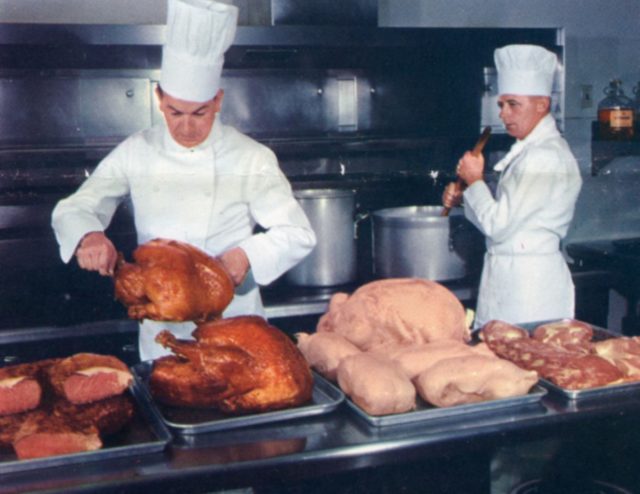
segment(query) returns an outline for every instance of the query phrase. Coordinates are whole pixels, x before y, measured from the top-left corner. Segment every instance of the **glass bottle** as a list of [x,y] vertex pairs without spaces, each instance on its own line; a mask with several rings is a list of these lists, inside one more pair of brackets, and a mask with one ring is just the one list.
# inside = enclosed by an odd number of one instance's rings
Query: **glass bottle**
[[614,79],[610,81],[609,86],[604,89],[606,97],[598,103],[598,117],[600,138],[610,140],[627,140],[632,139],[634,132],[634,114],[635,112],[634,103],[630,98],[626,97],[622,88],[622,82],[618,79]]

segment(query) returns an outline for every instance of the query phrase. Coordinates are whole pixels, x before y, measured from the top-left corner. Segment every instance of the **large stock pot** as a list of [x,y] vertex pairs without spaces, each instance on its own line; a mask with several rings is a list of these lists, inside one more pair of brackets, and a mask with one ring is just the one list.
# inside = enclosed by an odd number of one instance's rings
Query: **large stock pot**
[[461,210],[453,210],[449,216],[442,216],[442,206],[409,206],[377,210],[372,215],[373,224],[372,233],[373,267],[375,276],[383,278],[402,277],[416,277],[439,281],[459,279],[468,275],[469,262],[478,262],[478,256],[473,254],[483,251],[483,242],[477,231],[465,218]]
[[357,274],[355,226],[355,191],[346,189],[304,189],[294,191],[294,195],[305,212],[317,236],[317,243],[313,251],[303,261],[286,273],[285,278],[290,284],[298,286],[314,286],[319,287],[345,284],[355,281]]

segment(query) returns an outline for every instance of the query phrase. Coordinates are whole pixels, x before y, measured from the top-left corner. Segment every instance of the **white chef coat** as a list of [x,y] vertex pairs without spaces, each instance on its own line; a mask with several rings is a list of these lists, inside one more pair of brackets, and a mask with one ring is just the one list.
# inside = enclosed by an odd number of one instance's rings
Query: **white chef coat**
[[[187,242],[215,256],[239,245],[245,252],[252,267],[244,283],[237,288],[233,301],[224,313],[225,317],[243,314],[265,315],[257,284],[269,284],[304,258],[314,247],[316,238],[305,214],[293,196],[290,184],[279,168],[275,154],[266,147],[216,119],[210,134],[204,142],[193,148],[185,148],[174,141],[164,122],[129,137],[104,158],[76,193],[59,202],[53,212],[52,223],[64,263],[71,259],[80,240],[88,232],[105,230],[119,204],[127,197],[132,199],[138,244],[142,244],[154,238],[164,238]],[[169,353],[152,340],[161,329],[171,329],[179,338],[189,338],[195,324],[143,321],[140,327],[140,358],[146,360]],[[253,234],[256,222],[266,231]]]
[[487,251],[485,255],[474,326],[478,327],[495,318],[514,324],[570,317],[574,317],[575,295],[571,275],[560,249],[560,241],[566,234],[572,217],[582,181],[577,163],[567,143],[561,136],[551,115],[546,115],[525,139],[516,141],[508,153],[494,168],[501,173],[494,198],[485,182],[477,181],[464,191],[464,215],[485,235]]

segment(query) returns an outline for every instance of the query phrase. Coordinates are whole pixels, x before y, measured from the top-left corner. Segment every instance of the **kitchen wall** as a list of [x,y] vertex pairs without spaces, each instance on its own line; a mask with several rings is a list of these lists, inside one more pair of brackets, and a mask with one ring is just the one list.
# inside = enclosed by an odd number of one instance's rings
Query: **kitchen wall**
[[[584,178],[584,185],[575,218],[566,242],[604,238],[640,236],[640,209],[636,200],[640,186],[640,156],[632,156],[617,160],[605,173],[595,177],[591,177],[591,122],[595,119],[597,102],[603,98],[602,90],[613,77],[622,79],[627,96],[633,96],[632,89],[640,82],[640,3],[636,0],[507,0],[486,0],[480,3],[475,0],[379,0],[379,22],[381,26],[410,27],[558,27],[563,29],[565,38],[566,82],[565,113],[565,134],[579,162]],[[585,107],[581,100],[582,86],[591,86],[593,105]]]

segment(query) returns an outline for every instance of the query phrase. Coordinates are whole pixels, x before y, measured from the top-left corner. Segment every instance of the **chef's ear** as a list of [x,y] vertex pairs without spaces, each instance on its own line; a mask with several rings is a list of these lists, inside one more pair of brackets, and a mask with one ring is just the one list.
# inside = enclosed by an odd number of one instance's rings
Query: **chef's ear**
[[215,113],[219,113],[221,109],[222,103],[224,96],[224,91],[223,89],[219,89],[215,96],[213,101],[214,107],[214,111]]
[[551,101],[551,97],[541,96],[536,98],[536,102],[535,103],[537,112],[541,114],[545,114],[549,112],[550,111]]

